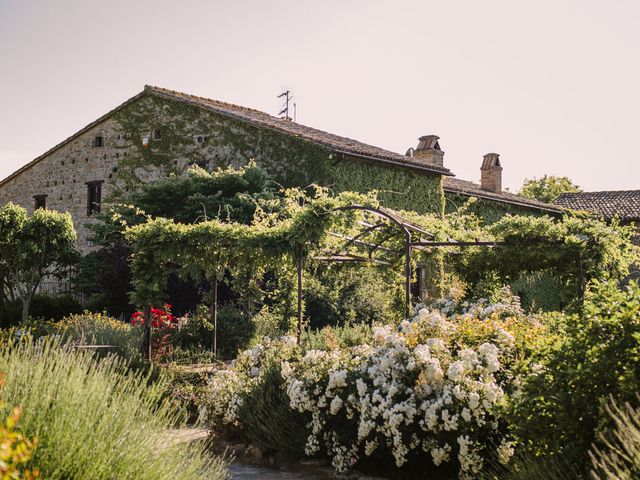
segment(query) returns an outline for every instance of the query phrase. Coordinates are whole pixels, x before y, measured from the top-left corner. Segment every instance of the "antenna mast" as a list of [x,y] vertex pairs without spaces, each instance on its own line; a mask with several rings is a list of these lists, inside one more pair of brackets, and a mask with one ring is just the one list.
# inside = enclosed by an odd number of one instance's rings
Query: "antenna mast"
[[[291,117],[289,115],[289,105],[293,98],[292,92],[290,90],[286,90],[276,98],[282,98],[284,97],[282,110],[277,114],[282,118],[286,120],[291,120]],[[294,105],[294,116],[295,114],[295,103]]]

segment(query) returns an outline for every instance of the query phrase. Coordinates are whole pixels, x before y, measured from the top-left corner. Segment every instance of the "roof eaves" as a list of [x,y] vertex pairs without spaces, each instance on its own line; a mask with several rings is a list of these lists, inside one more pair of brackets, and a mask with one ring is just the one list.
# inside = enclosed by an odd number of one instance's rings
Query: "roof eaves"
[[502,197],[484,194],[480,192],[471,192],[445,186],[444,185],[443,190],[448,193],[452,193],[459,194],[471,197],[475,197],[500,203],[506,203],[523,207],[557,213],[562,213],[566,212],[566,209],[559,207],[558,209],[548,205],[542,205],[521,201],[523,202]]
[[447,176],[455,176],[452,172],[447,169],[430,168],[428,165],[418,165],[414,163],[408,163],[374,156],[361,154],[337,149],[333,149],[334,152],[340,154],[364,159],[387,164],[394,166],[427,172]]

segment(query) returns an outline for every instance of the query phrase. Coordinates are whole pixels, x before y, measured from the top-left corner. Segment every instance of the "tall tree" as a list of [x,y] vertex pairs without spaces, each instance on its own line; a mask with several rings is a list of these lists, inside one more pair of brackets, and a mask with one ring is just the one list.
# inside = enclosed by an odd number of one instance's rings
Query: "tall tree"
[[566,176],[559,177],[559,176],[545,175],[540,178],[526,179],[518,193],[519,195],[544,202],[549,203],[553,202],[561,193],[578,192],[582,191],[581,187],[575,184]]
[[5,275],[5,285],[22,303],[22,321],[27,319],[32,299],[43,279],[50,276],[60,277],[66,273],[66,269],[77,259],[77,253],[74,247],[76,236],[71,217],[68,213],[60,213],[52,210],[38,209],[30,217],[23,207],[9,203],[0,209],[0,269]]

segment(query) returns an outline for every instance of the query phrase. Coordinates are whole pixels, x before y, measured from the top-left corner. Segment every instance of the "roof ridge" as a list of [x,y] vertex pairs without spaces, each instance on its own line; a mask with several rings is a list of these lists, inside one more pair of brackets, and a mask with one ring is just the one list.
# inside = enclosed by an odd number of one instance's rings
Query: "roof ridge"
[[213,102],[220,105],[258,113],[270,116],[275,119],[279,119],[266,112],[254,108],[215,99],[209,97],[199,96],[176,90],[150,85],[145,85],[145,91],[151,91],[173,95],[178,95],[209,102]]
[[593,191],[571,192],[564,192],[558,195],[573,195],[596,194],[603,194],[634,193],[640,193],[640,189],[631,189],[629,190],[605,190]]

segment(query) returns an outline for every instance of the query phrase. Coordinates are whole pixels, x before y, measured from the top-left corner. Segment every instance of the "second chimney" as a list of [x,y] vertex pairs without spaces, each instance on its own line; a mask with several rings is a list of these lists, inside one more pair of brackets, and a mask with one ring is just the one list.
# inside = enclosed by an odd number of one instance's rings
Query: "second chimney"
[[502,168],[499,159],[499,154],[495,153],[487,153],[484,157],[481,169],[481,179],[480,183],[481,189],[497,193],[501,193],[502,189]]
[[439,137],[435,135],[427,135],[419,138],[419,144],[413,151],[413,157],[420,160],[426,164],[441,167],[443,167],[443,159],[444,153],[440,148],[438,141]]

